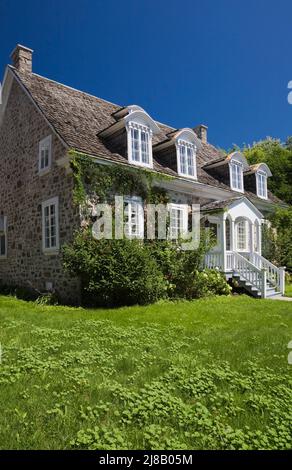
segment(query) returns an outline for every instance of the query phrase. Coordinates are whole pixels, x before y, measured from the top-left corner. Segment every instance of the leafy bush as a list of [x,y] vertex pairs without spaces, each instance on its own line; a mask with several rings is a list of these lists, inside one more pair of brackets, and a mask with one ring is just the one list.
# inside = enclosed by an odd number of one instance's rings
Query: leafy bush
[[223,276],[219,271],[215,270],[204,270],[203,272],[197,271],[194,277],[193,285],[193,289],[190,293],[196,298],[201,297],[213,295],[229,295],[232,289]]
[[137,240],[95,240],[88,231],[80,231],[76,236],[72,245],[64,247],[64,264],[69,272],[80,277],[83,290],[83,303],[88,305],[117,306],[122,305],[145,304],[153,302],[165,296],[166,286],[162,272],[144,244]]
[[49,292],[49,293],[42,294],[36,299],[36,303],[39,305],[58,305],[58,299],[57,295],[53,292]]
[[202,271],[203,262],[205,253],[210,249],[210,244],[206,239],[207,234],[202,234],[199,246],[196,250],[182,251],[179,244],[175,244],[169,241],[157,241],[149,243],[149,247],[152,256],[154,256],[158,264],[164,275],[167,285],[167,293],[170,298],[180,298],[193,299],[211,295],[229,295],[231,289],[225,279],[218,271],[206,270]]
[[64,248],[64,265],[71,274],[81,279],[83,295],[83,304],[93,306],[107,306],[107,307],[138,304],[147,304],[158,300],[164,297],[193,299],[213,294],[228,295],[231,290],[222,276],[217,272],[200,272],[204,255],[208,247],[203,239],[197,250],[183,251],[179,245],[168,241],[143,242],[136,240],[95,240],[88,229],[77,233],[73,243]]

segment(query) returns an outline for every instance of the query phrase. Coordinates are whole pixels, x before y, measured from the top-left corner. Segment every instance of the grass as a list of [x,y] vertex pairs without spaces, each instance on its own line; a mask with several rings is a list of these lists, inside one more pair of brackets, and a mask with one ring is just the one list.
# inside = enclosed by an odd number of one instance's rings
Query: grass
[[9,297],[0,297],[0,340],[2,347],[2,362],[0,366],[0,449],[7,449],[221,449],[283,449],[292,447],[292,405],[291,380],[292,366],[287,365],[288,343],[292,338],[292,303],[252,299],[245,296],[213,298],[191,302],[161,303],[145,307],[135,307],[110,310],[89,310],[60,307],[39,306]]
[[292,283],[288,283],[286,284],[285,295],[291,297],[292,297]]

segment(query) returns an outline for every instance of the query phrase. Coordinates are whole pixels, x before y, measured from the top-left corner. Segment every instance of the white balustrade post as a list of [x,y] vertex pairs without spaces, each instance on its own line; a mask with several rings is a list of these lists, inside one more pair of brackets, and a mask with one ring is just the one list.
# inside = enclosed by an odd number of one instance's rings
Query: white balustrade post
[[262,277],[262,282],[261,297],[265,299],[266,297],[267,280],[267,273],[266,269],[262,269],[261,271]]
[[280,291],[282,295],[285,295],[285,267],[281,267],[279,268],[280,282]]

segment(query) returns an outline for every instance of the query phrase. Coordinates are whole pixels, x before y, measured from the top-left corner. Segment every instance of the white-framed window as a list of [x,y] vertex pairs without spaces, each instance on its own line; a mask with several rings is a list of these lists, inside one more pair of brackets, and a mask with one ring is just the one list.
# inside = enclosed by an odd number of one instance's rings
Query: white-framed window
[[256,174],[256,178],[257,192],[258,197],[262,198],[267,199],[267,176],[266,172],[262,171],[258,171]]
[[237,222],[236,223],[236,246],[238,251],[248,251],[249,247],[249,224],[247,220],[243,219],[242,219]]
[[229,218],[227,217],[225,221],[225,230],[226,246],[226,250],[229,251],[231,250],[231,223]]
[[253,226],[253,232],[254,230],[253,237],[254,247],[254,251],[258,253],[260,252],[260,226],[258,222],[256,220]]
[[43,251],[48,253],[57,251],[59,248],[59,202],[57,196],[42,203],[42,243]]
[[149,167],[153,167],[152,146],[152,132],[150,128],[141,124],[133,122],[128,122],[128,157],[130,162],[139,165]]
[[181,204],[168,204],[169,214],[169,239],[178,239],[186,234],[188,227],[188,209],[187,205]]
[[236,191],[243,192],[244,188],[243,187],[243,164],[237,161],[232,161],[229,165],[230,169],[230,175],[231,189]]
[[2,215],[0,215],[0,259],[2,258],[6,258],[7,254],[7,217]]
[[193,144],[182,140],[178,140],[177,145],[177,152],[178,170],[178,174],[183,176],[187,176],[193,178],[197,178],[196,167],[196,146]]
[[132,197],[126,197],[124,201],[124,228],[125,234],[127,238],[143,238],[144,234],[144,209],[142,199],[141,197],[134,196]]
[[40,141],[39,144],[39,173],[41,173],[45,172],[49,170],[51,166],[52,155],[52,136],[50,135]]

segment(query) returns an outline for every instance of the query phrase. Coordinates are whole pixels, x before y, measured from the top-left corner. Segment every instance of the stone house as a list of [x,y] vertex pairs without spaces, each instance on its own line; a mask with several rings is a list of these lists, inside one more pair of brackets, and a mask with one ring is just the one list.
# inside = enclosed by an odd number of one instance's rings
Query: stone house
[[[12,64],[6,67],[3,83],[0,111],[0,279],[2,283],[31,287],[42,292],[54,289],[65,302],[78,303],[80,286],[78,279],[72,279],[63,270],[60,250],[63,244],[72,241],[73,233],[81,224],[79,208],[73,203],[73,178],[70,169],[68,150],[72,149],[87,154],[98,164],[112,164],[148,168],[156,174],[165,174],[173,177],[162,184],[172,197],[170,208],[172,231],[177,231],[186,225],[185,202],[200,204],[207,226],[213,230],[217,238],[217,246],[206,256],[206,266],[219,268],[228,277],[235,277],[255,296],[279,295],[284,289],[283,270],[273,265],[261,256],[261,227],[266,215],[282,202],[267,190],[267,180],[272,175],[266,164],[250,166],[243,155],[238,151],[226,156],[207,141],[207,127],[201,124],[193,128],[175,129],[155,121],[139,105],[120,106],[61,84],[32,72],[32,50],[18,44],[12,54]],[[129,226],[133,236],[143,222],[143,202],[135,198],[130,205],[136,222]]]

